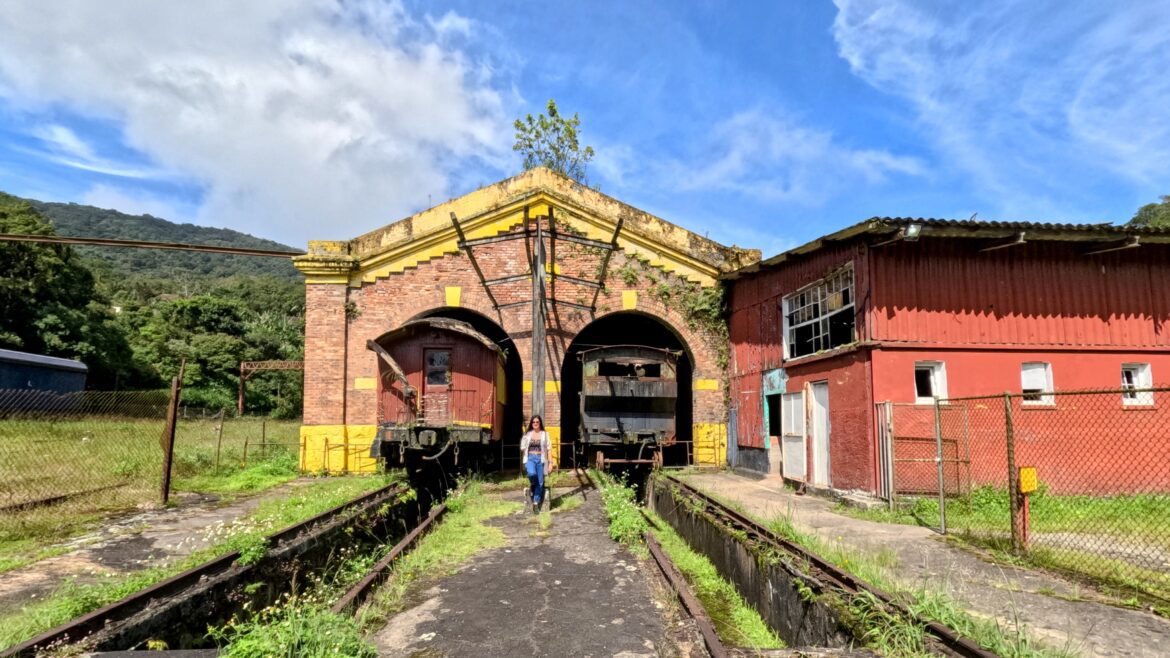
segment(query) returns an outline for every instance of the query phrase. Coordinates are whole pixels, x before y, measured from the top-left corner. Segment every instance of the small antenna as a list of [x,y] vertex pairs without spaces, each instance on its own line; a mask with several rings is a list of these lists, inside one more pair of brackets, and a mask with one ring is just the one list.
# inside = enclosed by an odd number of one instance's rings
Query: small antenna
[[974,221],[976,218],[978,214],[978,213],[976,210],[971,216],[968,221]]

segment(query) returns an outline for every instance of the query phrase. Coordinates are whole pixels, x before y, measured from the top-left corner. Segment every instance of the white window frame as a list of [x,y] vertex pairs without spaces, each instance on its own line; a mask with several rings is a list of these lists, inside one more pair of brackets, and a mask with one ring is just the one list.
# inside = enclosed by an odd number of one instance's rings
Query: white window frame
[[[948,397],[945,362],[939,361],[916,361],[914,365],[914,375],[915,397],[916,404],[934,404],[935,398],[944,399]],[[917,372],[923,369],[929,369],[933,396],[929,397],[918,396],[917,385]]]
[[[1123,363],[1121,369],[1121,389],[1140,389],[1153,387],[1152,369],[1150,363]],[[1152,391],[1139,391],[1125,390],[1122,394],[1122,401],[1125,406],[1152,406],[1154,402],[1154,396]],[[1127,378],[1127,372],[1132,376]]]
[[[853,263],[849,263],[819,280],[805,286],[783,298],[781,308],[783,350],[785,361],[809,357],[821,352],[840,348],[856,342],[856,295]],[[797,328],[820,323],[819,329],[827,346],[809,353],[794,357],[791,350],[791,333]],[[834,346],[829,343],[829,325],[831,317],[847,310],[854,313],[854,337],[849,343]],[[801,316],[797,322],[790,324],[789,315],[795,312]],[[847,290],[850,303],[846,304],[841,303],[841,299]],[[803,303],[799,308],[795,308],[797,303]]]
[[[1039,390],[1039,400],[1029,400],[1025,398],[1021,398],[1022,405],[1031,406],[1055,406],[1055,401],[1053,381],[1052,366],[1050,362],[1022,362],[1021,367],[1021,393],[1027,395],[1026,390]],[[1043,387],[1039,389],[1028,388],[1026,385],[1029,366],[1042,366],[1042,373],[1044,378]],[[1031,368],[1032,372],[1040,369]]]

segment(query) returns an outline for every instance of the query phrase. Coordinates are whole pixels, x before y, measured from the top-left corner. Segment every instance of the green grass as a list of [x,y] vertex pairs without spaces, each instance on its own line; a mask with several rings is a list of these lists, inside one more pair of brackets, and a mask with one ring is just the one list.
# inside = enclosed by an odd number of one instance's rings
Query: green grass
[[601,488],[602,500],[608,517],[610,521],[609,532],[611,538],[628,547],[637,554],[644,557],[647,553],[644,545],[643,534],[649,530],[649,526],[636,501],[633,489],[616,480],[607,473],[591,469],[591,475]]
[[[62,494],[109,487],[49,505],[0,514],[0,572],[17,568],[52,554],[55,549],[43,547],[84,534],[109,517],[159,502],[162,456],[159,442],[164,425],[161,419],[136,420],[96,418],[61,421],[0,420],[0,506],[28,502]],[[173,492],[233,494],[261,491],[297,477],[299,422],[227,418],[220,442],[218,421],[181,419],[177,426],[172,485]],[[267,442],[279,442],[287,445],[256,446],[263,436]],[[251,444],[244,464],[244,441]],[[216,444],[220,444],[218,470],[216,466]]]
[[[1097,553],[1091,550],[1114,539],[1121,545],[1130,544],[1138,554],[1144,545],[1154,550],[1170,550],[1170,496],[1150,494],[1100,497],[1051,495],[1043,488],[1031,496],[1030,511],[1033,548],[1022,556],[1011,552],[1009,499],[1007,491],[990,487],[980,487],[967,496],[948,499],[946,509],[948,531],[953,536],[975,545],[991,549],[1001,560],[1064,572],[1100,585],[1107,593],[1126,598],[1135,594],[1151,598],[1154,605],[1163,609],[1170,609],[1170,574]],[[916,498],[892,511],[887,509],[861,510],[841,505],[836,510],[847,515],[877,522],[935,526],[940,522],[937,498]],[[1044,533],[1072,533],[1083,537],[1084,549],[1076,549],[1077,537],[1068,538],[1074,545],[1058,546],[1044,545]]]
[[[830,543],[796,527],[788,515],[769,519],[755,517],[778,534],[800,545],[873,586],[892,594],[908,603],[910,610],[921,616],[944,624],[1000,655],[1016,658],[1066,658],[1077,654],[1069,648],[1051,648],[1033,642],[1021,624],[1002,625],[995,620],[976,618],[945,594],[935,589],[905,587],[892,571],[898,562],[892,551],[884,550],[874,554],[837,542]],[[861,595],[846,603],[863,638],[871,647],[888,656],[916,657],[924,654],[920,641],[921,629],[908,621],[891,617],[878,609],[867,595]]]
[[471,482],[463,489],[452,494],[447,500],[448,510],[437,526],[420,540],[415,548],[396,562],[391,576],[359,613],[359,618],[367,625],[380,623],[388,616],[402,610],[409,592],[419,580],[440,578],[452,574],[466,561],[481,551],[500,547],[507,543],[503,530],[484,524],[486,520],[516,512],[524,507],[521,503],[501,500],[487,496],[481,483]]
[[299,658],[377,658],[377,649],[365,639],[358,623],[353,617],[332,613],[324,604],[304,601],[294,598],[276,606],[269,607],[246,619],[234,620],[226,626],[211,631],[208,635],[218,643],[227,643],[220,655],[230,658],[272,658],[276,657]]
[[[489,475],[484,478],[482,486],[488,491],[498,491],[521,490],[531,485],[527,477],[522,471],[519,475],[505,474],[497,472]],[[572,469],[559,469],[551,472],[545,477],[545,484],[547,488],[578,487],[580,482]]]
[[283,528],[318,514],[401,477],[399,472],[391,475],[339,478],[325,478],[295,490],[288,496],[264,501],[251,514],[228,523],[213,524],[203,530],[211,545],[171,564],[124,576],[107,576],[107,582],[95,584],[80,584],[69,580],[46,600],[30,603],[19,610],[0,615],[0,647],[7,647],[97,608],[120,599],[170,576],[218,556],[240,550],[255,558],[258,551],[262,551],[263,538]]
[[683,574],[710,617],[721,639],[732,646],[754,649],[784,648],[785,644],[765,623],[757,612],[749,606],[733,585],[721,577],[708,559],[695,551],[667,524],[652,513],[647,513],[660,522],[650,531],[666,553]]

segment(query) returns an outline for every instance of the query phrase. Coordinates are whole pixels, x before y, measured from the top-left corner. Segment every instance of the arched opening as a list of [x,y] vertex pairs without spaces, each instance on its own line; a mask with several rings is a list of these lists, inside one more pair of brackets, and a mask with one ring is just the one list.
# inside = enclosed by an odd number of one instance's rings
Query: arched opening
[[573,455],[569,450],[580,440],[581,414],[582,363],[579,356],[582,351],[589,348],[619,345],[638,345],[683,352],[677,364],[678,395],[676,406],[676,443],[664,449],[663,456],[665,465],[686,465],[690,462],[693,414],[693,395],[692,390],[693,360],[689,347],[671,327],[656,317],[633,311],[623,311],[604,316],[587,325],[574,339],[566,351],[561,374],[561,400],[562,464],[572,464]]
[[443,317],[468,323],[477,331],[483,334],[495,342],[505,351],[506,359],[504,368],[505,378],[506,402],[504,406],[504,434],[501,438],[500,445],[501,452],[495,463],[497,468],[501,465],[503,456],[513,456],[519,451],[520,429],[524,425],[522,388],[523,368],[520,355],[507,332],[493,320],[475,311],[462,308],[444,307],[426,311],[411,318]]

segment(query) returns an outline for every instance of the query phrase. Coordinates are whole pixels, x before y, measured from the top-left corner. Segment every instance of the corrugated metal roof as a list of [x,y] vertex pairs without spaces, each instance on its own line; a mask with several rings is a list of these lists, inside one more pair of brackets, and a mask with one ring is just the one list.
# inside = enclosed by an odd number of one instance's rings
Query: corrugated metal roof
[[733,279],[777,265],[793,258],[820,250],[830,243],[848,240],[867,234],[877,235],[892,234],[911,225],[921,225],[923,237],[974,238],[985,239],[1002,238],[1024,233],[1026,240],[1116,241],[1137,238],[1143,242],[1170,243],[1170,228],[1133,227],[1106,223],[1046,223],[899,217],[874,217],[722,276],[721,279]]
[[4,362],[38,366],[48,368],[80,372],[87,372],[88,368],[83,362],[68,359],[10,350],[0,349],[0,362]]

